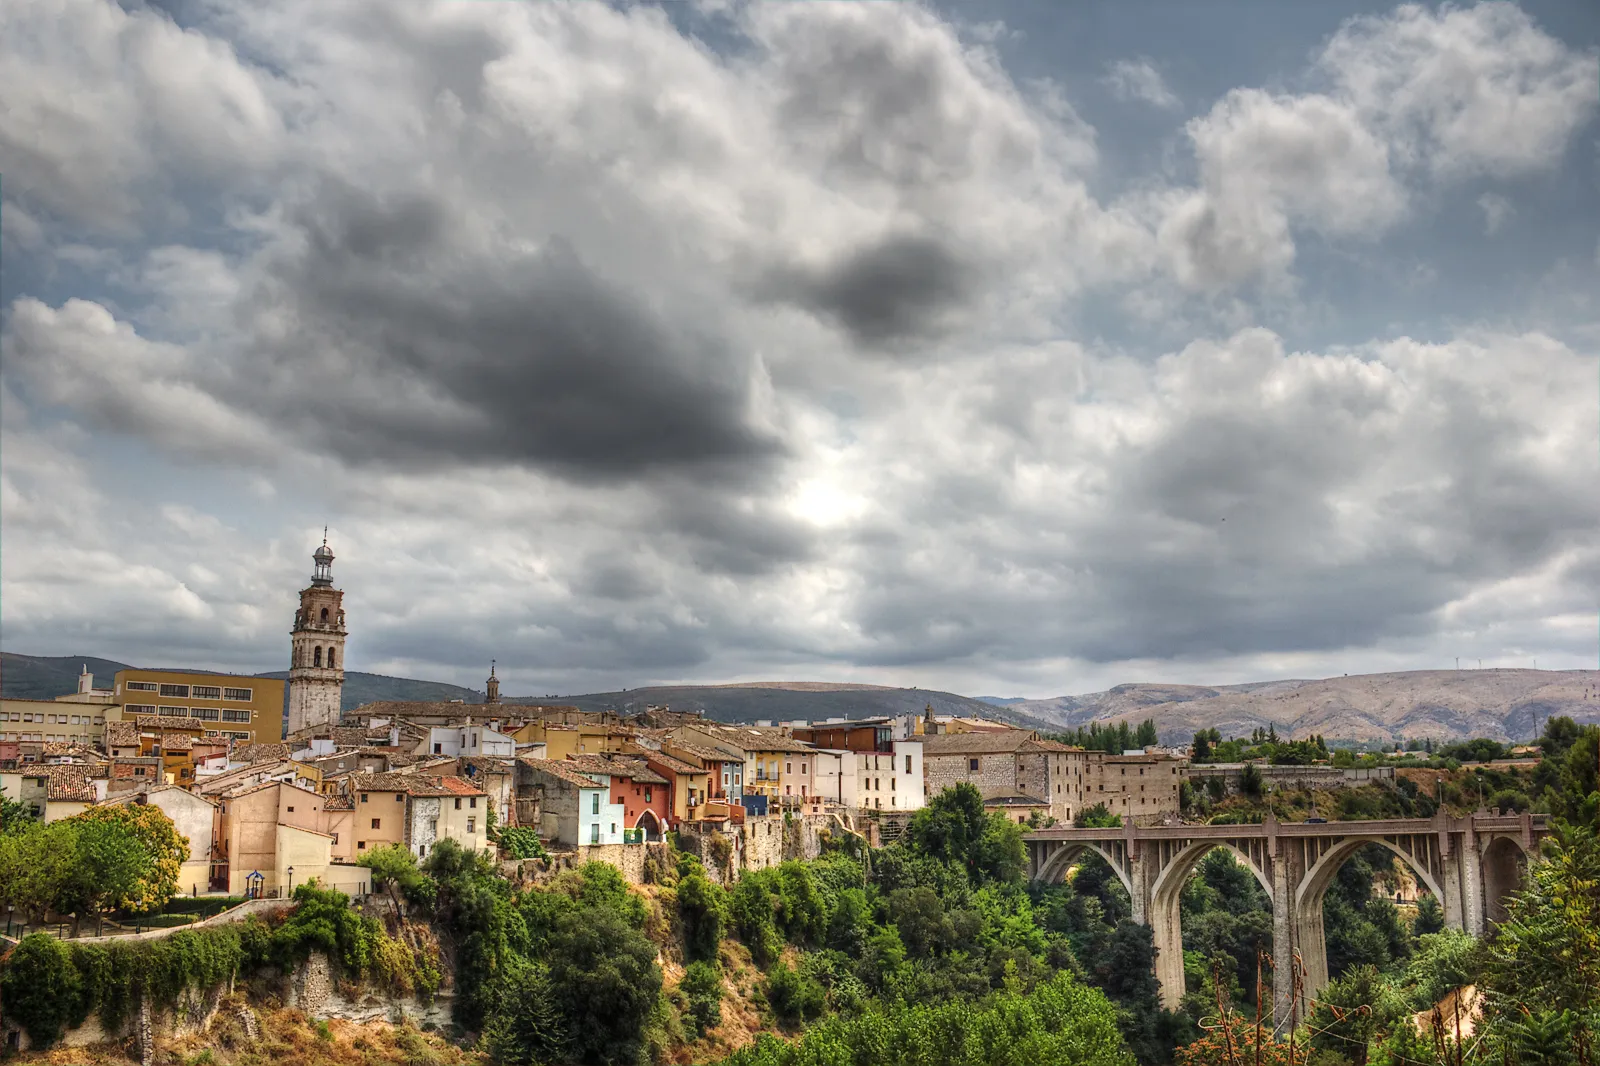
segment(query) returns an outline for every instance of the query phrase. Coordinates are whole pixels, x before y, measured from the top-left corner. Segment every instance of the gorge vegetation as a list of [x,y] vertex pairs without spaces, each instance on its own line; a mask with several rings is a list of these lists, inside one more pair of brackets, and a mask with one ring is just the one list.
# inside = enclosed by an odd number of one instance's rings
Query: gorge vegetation
[[[0,986],[4,1012],[45,1043],[95,1010],[104,1020],[127,1016],[142,997],[167,1004],[185,987],[284,971],[314,949],[330,955],[341,981],[423,998],[450,990],[452,1051],[416,1043],[407,1063],[475,1059],[510,1064],[629,1064],[725,1061],[732,1066],[965,1066],[1051,1062],[1212,1066],[1299,1062],[1321,1066],[1593,1063],[1600,1012],[1600,730],[1556,719],[1546,728],[1540,764],[1517,782],[1527,806],[1553,815],[1552,837],[1501,925],[1483,942],[1443,928],[1443,914],[1382,848],[1358,852],[1337,875],[1323,912],[1332,982],[1293,1034],[1254,1026],[1273,943],[1269,908],[1252,875],[1220,849],[1201,861],[1181,897],[1187,994],[1176,1012],[1159,1006],[1150,931],[1134,922],[1117,876],[1099,860],[1084,861],[1063,885],[1028,884],[1020,827],[984,810],[979,793],[965,785],[937,795],[897,843],[876,850],[843,833],[826,840],[821,857],[750,872],[726,889],[687,852],[649,865],[646,885],[630,886],[614,868],[594,862],[533,887],[513,885],[492,862],[442,841],[420,866],[401,848],[370,856],[379,895],[358,911],[339,895],[304,885],[288,918],[182,932],[160,941],[87,946],[30,935],[5,961]],[[1424,811],[1427,793],[1393,788],[1391,802]],[[1469,985],[1482,997],[1480,1013],[1459,993]],[[1470,1016],[1457,1038],[1455,1004]]]

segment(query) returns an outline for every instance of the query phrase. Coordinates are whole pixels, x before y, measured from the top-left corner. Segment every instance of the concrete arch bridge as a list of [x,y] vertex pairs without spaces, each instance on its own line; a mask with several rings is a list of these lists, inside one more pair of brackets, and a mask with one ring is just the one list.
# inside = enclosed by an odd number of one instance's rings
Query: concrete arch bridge
[[[1297,1012],[1329,982],[1322,911],[1326,893],[1340,867],[1361,847],[1377,843],[1397,855],[1443,906],[1447,927],[1478,935],[1505,915],[1504,899],[1521,884],[1524,867],[1547,832],[1545,816],[1480,810],[1464,818],[1441,813],[1432,818],[1286,824],[1271,816],[1258,825],[1125,826],[1110,828],[1050,828],[1025,834],[1031,880],[1059,884],[1069,869],[1091,851],[1107,861],[1129,893],[1134,920],[1151,927],[1157,952],[1155,966],[1164,1007],[1176,1008],[1185,992],[1179,900],[1184,885],[1204,855],[1218,847],[1227,849],[1251,871],[1272,902],[1275,959],[1288,960],[1298,951],[1304,973]],[[1274,1004],[1280,1025],[1288,1021],[1295,993],[1292,967],[1281,962],[1274,970]]]

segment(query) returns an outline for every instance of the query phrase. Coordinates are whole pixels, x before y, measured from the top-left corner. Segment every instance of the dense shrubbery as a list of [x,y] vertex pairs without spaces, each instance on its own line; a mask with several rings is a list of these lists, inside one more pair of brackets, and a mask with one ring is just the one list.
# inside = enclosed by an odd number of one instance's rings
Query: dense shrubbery
[[27,936],[6,961],[0,984],[7,1017],[17,1020],[36,1044],[53,1043],[64,1027],[78,1025],[93,1011],[113,1030],[146,998],[156,1007],[170,1006],[185,988],[207,988],[267,966],[292,967],[314,950],[326,951],[345,976],[391,992],[432,994],[441,984],[437,964],[427,952],[417,952],[410,944],[386,936],[376,921],[351,910],[347,896],[307,885],[295,890],[296,908],[275,928],[257,919],[180,932],[159,939],[100,942],[62,942],[40,933]]
[[1030,1066],[1043,1063],[1097,1064],[1101,1066],[1133,1066],[1134,1061],[1118,1031],[1113,1011],[1103,996],[1064,973],[1028,992],[1010,989],[989,994],[977,1000],[883,1004],[849,1016],[832,1016],[811,1027],[800,1041],[791,1044],[767,1036],[725,1060],[728,1066],[857,1066],[864,1063],[895,1063],[899,1066]]

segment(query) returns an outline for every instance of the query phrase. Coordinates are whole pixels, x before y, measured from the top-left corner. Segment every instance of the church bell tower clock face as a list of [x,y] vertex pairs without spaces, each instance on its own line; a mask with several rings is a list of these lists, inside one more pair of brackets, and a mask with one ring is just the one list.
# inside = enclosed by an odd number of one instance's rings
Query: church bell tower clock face
[[334,588],[331,570],[334,555],[324,535],[324,542],[313,554],[314,569],[310,584],[302,590],[291,636],[291,660],[289,676],[289,734],[296,734],[303,730],[324,728],[338,724],[341,707],[346,629],[341,590]]

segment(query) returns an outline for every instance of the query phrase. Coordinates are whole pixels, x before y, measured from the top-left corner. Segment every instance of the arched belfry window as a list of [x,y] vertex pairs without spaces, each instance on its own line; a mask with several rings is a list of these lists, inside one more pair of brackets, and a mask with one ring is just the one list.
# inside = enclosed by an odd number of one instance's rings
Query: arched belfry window
[[321,622],[326,623],[329,617],[329,610],[325,607],[321,609],[320,618]]
[[327,654],[327,666],[331,668],[335,667],[335,648],[329,647]]
[[313,666],[320,667],[322,664],[322,650],[319,646],[314,649],[313,662]]

